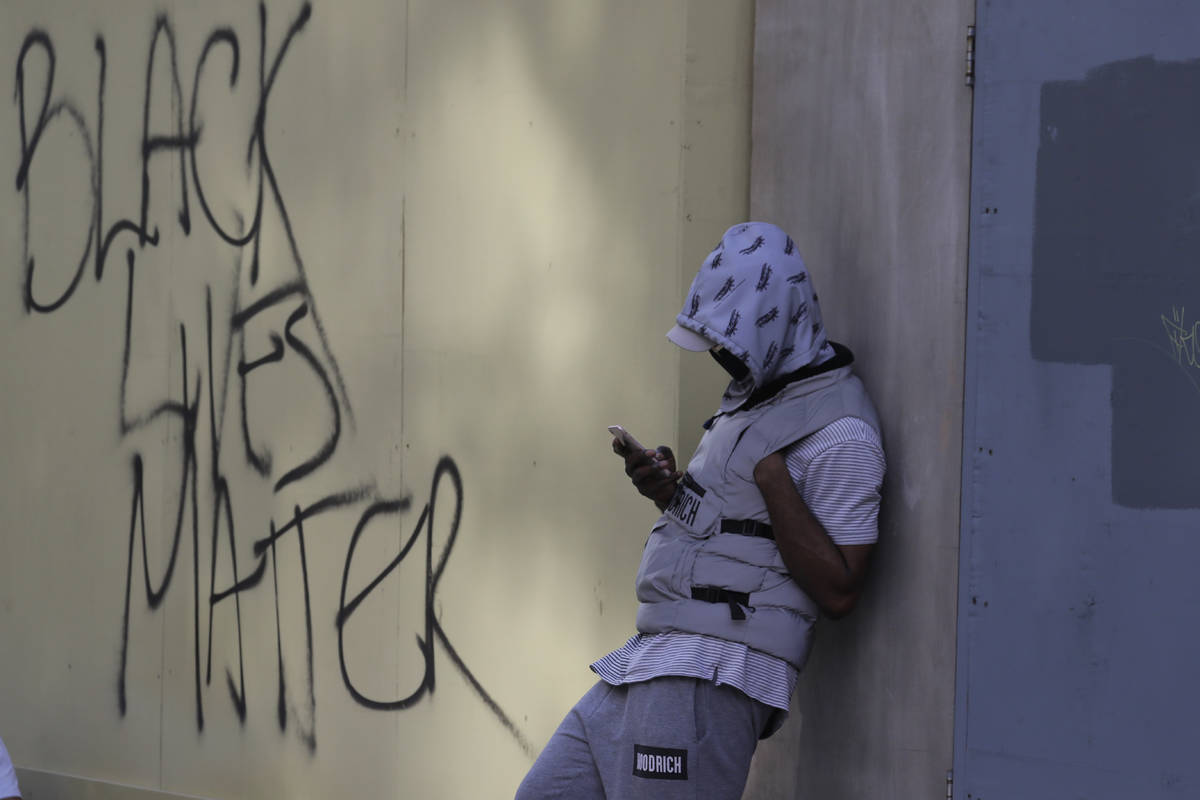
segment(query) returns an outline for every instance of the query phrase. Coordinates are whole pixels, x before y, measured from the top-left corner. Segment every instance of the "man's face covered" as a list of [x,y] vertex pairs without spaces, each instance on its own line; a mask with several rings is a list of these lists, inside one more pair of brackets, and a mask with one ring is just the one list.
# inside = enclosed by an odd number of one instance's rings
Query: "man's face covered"
[[718,344],[712,355],[733,377],[721,406],[723,412],[737,407],[755,389],[780,376],[831,356],[812,283],[793,241],[778,227],[768,223],[752,222],[732,226],[705,260],[691,286],[684,308],[676,319],[677,324]]
[[745,362],[735,356],[728,350],[719,346],[708,351],[714,359],[731,377],[734,382],[741,382],[749,376],[749,369]]

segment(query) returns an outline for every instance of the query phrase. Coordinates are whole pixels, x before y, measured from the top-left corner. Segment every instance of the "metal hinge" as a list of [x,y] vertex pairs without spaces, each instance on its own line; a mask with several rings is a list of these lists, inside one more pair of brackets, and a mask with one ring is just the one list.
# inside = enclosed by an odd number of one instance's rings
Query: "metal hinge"
[[946,770],[946,800],[953,800],[953,770]]
[[975,83],[975,49],[976,25],[969,25],[967,28],[965,66],[965,85],[968,87],[973,87]]

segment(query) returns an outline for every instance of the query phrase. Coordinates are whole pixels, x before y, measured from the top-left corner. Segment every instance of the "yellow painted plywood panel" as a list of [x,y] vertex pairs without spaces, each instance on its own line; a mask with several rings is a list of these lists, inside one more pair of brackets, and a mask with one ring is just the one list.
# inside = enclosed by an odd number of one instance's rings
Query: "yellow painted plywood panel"
[[[632,578],[653,508],[632,494],[603,427],[620,421],[646,441],[674,443],[681,411],[679,357],[663,336],[679,306],[689,257],[744,212],[744,184],[723,204],[704,201],[705,229],[685,227],[685,137],[695,30],[719,23],[715,5],[682,3],[412,3],[6,3],[0,10],[0,61],[16,91],[0,115],[0,254],[2,258],[0,468],[0,726],[17,764],[72,793],[93,782],[203,797],[508,797],[563,714],[594,679],[586,665],[632,633]],[[709,141],[711,173],[727,184],[745,173],[746,129],[726,123]],[[748,63],[731,80],[706,79],[708,105],[748,90]],[[746,53],[747,7],[742,3],[733,51]]]

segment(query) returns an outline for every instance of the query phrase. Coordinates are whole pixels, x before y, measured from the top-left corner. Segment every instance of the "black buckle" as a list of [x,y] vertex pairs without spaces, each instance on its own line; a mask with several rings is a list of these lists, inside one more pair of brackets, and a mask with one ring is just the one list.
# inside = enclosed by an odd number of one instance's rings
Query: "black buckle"
[[721,519],[720,533],[730,533],[748,536],[754,536],[774,540],[772,525],[754,520]]
[[744,608],[753,613],[756,609],[749,605],[749,594],[711,586],[692,586],[691,591],[692,599],[713,603],[727,603],[730,609],[731,618],[735,620],[746,620],[746,615]]

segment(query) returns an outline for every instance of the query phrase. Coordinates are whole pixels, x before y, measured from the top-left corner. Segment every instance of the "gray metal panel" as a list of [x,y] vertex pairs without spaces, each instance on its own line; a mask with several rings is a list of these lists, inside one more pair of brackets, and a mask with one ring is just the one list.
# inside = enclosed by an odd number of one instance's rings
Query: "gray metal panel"
[[957,798],[1171,798],[1200,796],[1194,727],[1200,712],[1200,644],[1195,635],[1200,589],[1191,572],[1200,555],[1200,425],[1200,388],[1194,312],[1200,312],[1200,117],[1194,100],[1200,93],[1200,5],[1178,2],[1102,3],[1056,0],[1033,4],[990,0],[979,5],[968,320],[955,762]]

